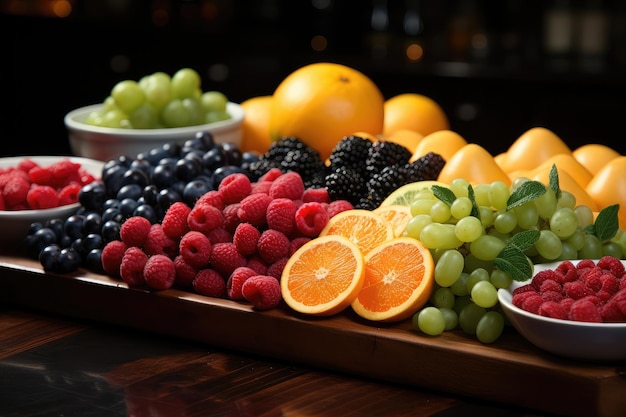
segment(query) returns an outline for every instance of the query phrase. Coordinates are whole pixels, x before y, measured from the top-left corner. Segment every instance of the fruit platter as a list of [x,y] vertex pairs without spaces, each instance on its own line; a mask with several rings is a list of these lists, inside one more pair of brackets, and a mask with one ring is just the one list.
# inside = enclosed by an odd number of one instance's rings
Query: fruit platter
[[[574,150],[546,127],[532,127],[514,140],[507,152],[495,156],[449,129],[443,110],[429,98],[410,93],[385,100],[375,84],[356,69],[320,62],[302,68],[287,77],[271,97],[255,97],[243,103],[242,139],[238,142],[216,142],[211,132],[199,129],[187,139],[102,161],[100,175],[81,185],[74,213],[33,222],[21,240],[0,249],[0,302],[127,327],[361,376],[572,416],[619,416],[626,407],[626,277],[626,220],[623,190],[625,157],[607,146],[593,143]],[[589,350],[553,350],[525,335],[514,309],[555,322],[558,329],[575,323],[606,330],[601,340],[587,340],[592,333],[574,330],[569,343],[589,344]],[[148,80],[114,87],[104,104],[118,115],[109,117],[132,129],[115,108],[116,99],[127,116],[146,105]],[[191,86],[179,80],[178,88],[199,98],[197,77],[191,76]],[[18,172],[0,172],[0,176],[32,174],[28,168]],[[335,106],[351,105],[354,111],[341,113]]]

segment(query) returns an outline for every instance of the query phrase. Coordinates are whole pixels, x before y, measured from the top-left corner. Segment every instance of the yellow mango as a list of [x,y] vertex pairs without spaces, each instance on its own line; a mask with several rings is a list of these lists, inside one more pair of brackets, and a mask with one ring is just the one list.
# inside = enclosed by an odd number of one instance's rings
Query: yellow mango
[[570,149],[560,137],[550,130],[542,127],[535,127],[528,130],[515,140],[506,152],[507,155],[502,168],[505,172],[510,172],[520,170],[532,170],[553,156],[559,154],[567,154],[572,153]]
[[622,155],[611,147],[601,144],[597,144],[589,144],[583,145],[575,149],[572,153],[573,157],[590,172],[592,176],[597,174],[608,162]]
[[[598,211],[598,206],[593,198],[589,195],[584,187],[580,186],[574,178],[565,171],[560,171],[557,166],[559,181],[559,188],[574,195],[576,199],[576,205],[584,205],[588,207],[593,211]],[[529,179],[539,181],[546,185],[550,184],[549,174],[551,170],[551,166],[548,166],[542,169],[534,171],[534,175]]]
[[446,162],[460,149],[468,143],[462,136],[455,132],[450,130],[440,130],[423,137],[415,149],[410,162],[413,162],[423,156],[430,152],[433,152],[440,155]]
[[626,230],[626,156],[620,156],[609,161],[591,180],[586,187],[586,191],[591,198],[596,202],[598,209],[602,209],[614,204],[620,204],[620,209],[618,215],[620,223],[620,229]]
[[502,181],[508,185],[512,184],[509,177],[498,165],[491,154],[481,146],[473,143],[468,143],[453,154],[451,158],[447,161],[439,175],[438,180],[448,184],[453,180],[459,178],[465,179],[472,184],[490,183],[497,180]]
[[575,159],[571,153],[567,154],[561,154],[555,155],[538,166],[535,170],[546,170],[549,172],[552,166],[556,165],[559,175],[564,172],[566,172],[583,188],[585,188],[593,176],[588,170]]

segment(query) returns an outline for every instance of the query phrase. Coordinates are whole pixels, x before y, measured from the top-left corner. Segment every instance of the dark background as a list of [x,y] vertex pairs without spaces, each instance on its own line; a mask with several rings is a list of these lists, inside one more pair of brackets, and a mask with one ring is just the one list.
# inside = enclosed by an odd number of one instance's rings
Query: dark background
[[[203,90],[220,90],[236,103],[257,95],[271,94],[283,78],[302,65],[318,61],[332,61],[352,66],[374,79],[386,98],[400,93],[413,92],[430,96],[441,104],[451,120],[452,128],[471,142],[479,143],[495,154],[505,150],[521,133],[534,126],[545,126],[560,136],[572,149],[586,143],[604,143],[626,154],[623,131],[626,58],[626,2],[615,0],[530,1],[514,0],[388,0],[359,1],[337,0],[151,0],[0,0],[0,135],[3,155],[70,153],[63,117],[71,109],[103,101],[116,81],[139,78],[156,71],[172,73],[183,67],[193,67],[203,76]],[[421,60],[408,60],[404,49],[410,44],[419,44],[424,51]],[[326,39],[327,47],[316,50],[311,41],[318,35]],[[561,48],[549,45],[554,38],[568,40]]]

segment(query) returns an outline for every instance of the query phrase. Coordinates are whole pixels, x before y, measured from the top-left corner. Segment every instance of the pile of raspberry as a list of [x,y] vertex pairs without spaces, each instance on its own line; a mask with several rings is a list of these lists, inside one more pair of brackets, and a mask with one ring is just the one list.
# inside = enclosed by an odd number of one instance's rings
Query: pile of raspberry
[[530,283],[520,287],[513,291],[512,301],[515,306],[536,314],[557,319],[586,322],[626,322],[626,282],[624,265],[619,259],[609,256],[604,256],[595,263],[590,259],[582,260],[575,265],[570,261],[564,261],[555,268],[538,272]]
[[300,175],[295,172],[284,173],[275,167],[253,183],[245,174],[233,173],[224,178],[216,190],[209,191],[197,200],[192,208],[179,201],[169,207],[160,223],[152,224],[141,216],[130,217],[120,227],[120,239],[109,242],[102,251],[102,267],[108,275],[120,278],[131,287],[145,287],[156,290],[176,287],[207,296],[248,301],[258,309],[270,309],[279,305],[282,299],[279,282],[285,265],[292,254],[302,245],[318,235],[334,215],[354,207],[346,200],[331,200],[325,188],[306,188]]
[[69,158],[60,160],[46,167],[42,167],[30,158],[23,158],[17,166],[0,169],[0,210],[15,211],[21,210],[46,209],[58,207],[78,202],[78,195],[83,185],[93,182],[96,178],[87,171],[78,163],[72,162]]

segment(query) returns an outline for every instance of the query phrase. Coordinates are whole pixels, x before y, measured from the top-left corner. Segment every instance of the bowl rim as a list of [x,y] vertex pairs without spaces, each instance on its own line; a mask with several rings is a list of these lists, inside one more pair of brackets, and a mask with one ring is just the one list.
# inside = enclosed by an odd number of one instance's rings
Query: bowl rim
[[[522,309],[516,306],[512,302],[512,293],[517,288],[529,284],[537,273],[542,270],[553,269],[564,261],[553,262],[534,265],[534,269],[533,278],[526,281],[515,281],[507,288],[502,288],[498,289],[498,298],[501,305],[515,314],[520,315],[532,320],[564,326],[575,327],[599,329],[626,329],[626,322],[621,323],[605,322],[598,323],[596,322],[587,322],[559,319],[539,315]],[[569,260],[575,265],[582,260]],[[626,267],[626,260],[620,260],[625,265]],[[599,260],[593,260],[596,264]]]
[[90,113],[98,110],[103,107],[103,103],[94,104],[81,107],[70,111],[64,117],[64,122],[67,128],[73,130],[85,131],[113,135],[121,135],[133,137],[139,139],[149,136],[151,140],[157,137],[167,137],[173,135],[189,133],[191,132],[209,130],[216,133],[242,124],[245,114],[245,112],[241,105],[233,102],[228,102],[226,110],[231,117],[231,119],[190,126],[171,128],[135,129],[103,127],[90,125],[76,119],[82,116],[86,116]]

